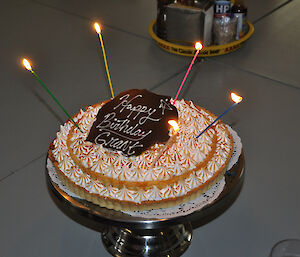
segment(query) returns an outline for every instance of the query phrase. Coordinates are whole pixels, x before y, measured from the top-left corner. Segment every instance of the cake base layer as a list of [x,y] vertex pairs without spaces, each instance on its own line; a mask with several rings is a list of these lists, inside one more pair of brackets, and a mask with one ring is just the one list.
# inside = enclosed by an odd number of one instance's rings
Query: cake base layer
[[192,192],[191,191],[189,195],[185,195],[179,198],[173,199],[168,199],[167,201],[155,202],[145,202],[142,204],[135,204],[131,202],[121,201],[97,196],[99,195],[92,194],[80,187],[73,183],[61,172],[57,169],[55,164],[54,164],[58,176],[63,184],[72,192],[84,199],[105,208],[112,209],[119,211],[141,211],[155,209],[164,208],[168,208],[179,205],[183,203],[191,201],[199,197],[217,183],[221,180],[224,175],[226,169],[215,178],[212,181],[212,183],[208,183]]

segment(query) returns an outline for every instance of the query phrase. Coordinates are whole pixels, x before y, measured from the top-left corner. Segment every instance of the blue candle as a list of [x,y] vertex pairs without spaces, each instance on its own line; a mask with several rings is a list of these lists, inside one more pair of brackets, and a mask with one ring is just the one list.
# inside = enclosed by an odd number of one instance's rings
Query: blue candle
[[196,137],[197,139],[207,130],[213,125],[222,117],[234,107],[237,105],[241,102],[243,98],[242,97],[235,94],[236,93],[231,93],[231,97],[232,99],[235,103],[233,104],[225,111],[219,116],[207,127]]

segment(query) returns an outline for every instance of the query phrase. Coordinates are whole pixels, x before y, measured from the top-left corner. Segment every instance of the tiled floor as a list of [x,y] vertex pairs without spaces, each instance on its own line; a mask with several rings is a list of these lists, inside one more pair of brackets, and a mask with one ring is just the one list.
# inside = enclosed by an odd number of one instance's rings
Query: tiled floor
[[[102,245],[98,234],[70,220],[53,203],[47,190],[44,176],[45,156],[48,146],[62,122],[67,118],[30,75],[20,64],[20,59],[25,56],[30,57],[35,70],[71,114],[88,105],[109,97],[104,68],[100,56],[97,37],[91,26],[93,20],[97,19],[103,23],[104,38],[114,87],[117,92],[131,88],[148,88],[158,93],[174,95],[191,59],[169,54],[158,48],[148,35],[147,26],[155,16],[155,1],[144,0],[136,1],[125,0],[105,1],[10,0],[1,3],[0,18],[1,39],[0,43],[1,91],[0,112],[2,119],[0,130],[2,151],[0,158],[2,165],[0,172],[0,257],[81,256],[109,256]],[[223,215],[194,231],[193,243],[183,256],[220,257],[254,257],[267,256],[271,248],[277,241],[287,238],[300,238],[299,170],[300,85],[299,66],[300,48],[299,1],[256,1],[246,1],[249,7],[249,19],[255,24],[255,32],[252,38],[237,52],[223,56],[205,59],[195,65],[181,96],[190,99],[216,113],[221,113],[230,104],[226,96],[230,89],[235,89],[245,97],[245,101],[223,119],[241,135],[246,158],[246,176],[243,189],[238,199]]]

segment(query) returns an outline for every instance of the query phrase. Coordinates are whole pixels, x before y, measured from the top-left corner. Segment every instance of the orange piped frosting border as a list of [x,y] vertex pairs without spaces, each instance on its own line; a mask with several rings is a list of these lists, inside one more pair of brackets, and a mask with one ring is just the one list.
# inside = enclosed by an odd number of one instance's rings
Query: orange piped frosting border
[[61,180],[69,189],[82,197],[101,206],[117,210],[141,210],[173,206],[195,198],[219,181],[223,176],[232,153],[233,145],[233,140],[224,123],[220,121],[197,140],[195,138],[208,124],[214,120],[215,116],[203,108],[196,106],[191,102],[180,100],[175,103],[179,113],[180,132],[174,136],[172,144],[165,150],[163,155],[155,162],[153,162],[165,146],[157,143],[140,156],[134,157],[125,157],[117,153],[106,150],[102,147],[84,141],[96,115],[98,111],[104,103],[91,106],[75,115],[74,119],[84,131],[84,135],[78,131],[70,121],[63,126],[49,147],[48,155],[54,165]]

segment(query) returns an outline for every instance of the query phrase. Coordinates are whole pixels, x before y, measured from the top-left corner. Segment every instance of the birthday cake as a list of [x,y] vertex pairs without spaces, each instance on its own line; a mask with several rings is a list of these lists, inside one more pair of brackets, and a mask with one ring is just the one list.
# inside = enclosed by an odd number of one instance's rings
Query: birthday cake
[[199,196],[222,178],[232,154],[233,140],[225,124],[219,121],[198,138],[196,138],[216,117],[208,111],[194,104],[190,101],[174,100],[167,96],[157,95],[145,90],[132,89],[121,93],[113,99],[90,106],[73,116],[74,123],[69,119],[60,129],[49,148],[48,155],[53,164],[60,179],[70,190],[85,199],[106,208],[118,210],[144,210],[171,207],[193,199]]

